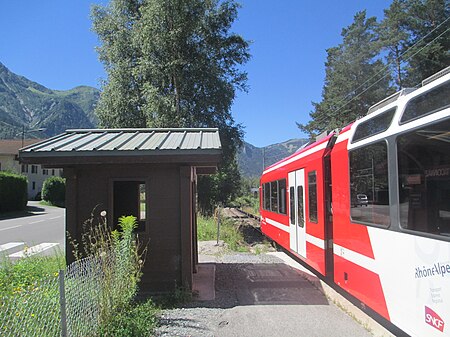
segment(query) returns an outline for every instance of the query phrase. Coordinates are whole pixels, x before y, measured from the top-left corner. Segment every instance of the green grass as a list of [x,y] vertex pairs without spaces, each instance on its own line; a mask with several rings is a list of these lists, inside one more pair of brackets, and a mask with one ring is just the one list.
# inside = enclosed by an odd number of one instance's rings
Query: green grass
[[[65,268],[65,258],[60,252],[55,255],[46,257],[31,256],[12,262],[5,257],[0,260],[0,309],[4,304],[8,310],[4,311],[0,310],[0,331],[1,336],[3,332],[8,336],[30,335],[35,334],[44,337],[56,336],[59,332],[59,306],[58,271]],[[157,323],[157,314],[161,309],[150,300],[143,302],[130,302],[116,309],[114,314],[107,320],[103,322],[91,336],[150,336]],[[89,290],[86,284],[89,280],[83,281],[81,277],[74,280],[66,279],[66,289],[75,287],[73,282],[82,282],[85,290]],[[85,292],[82,296],[89,296]]]
[[40,200],[42,201],[39,201],[39,204],[45,206],[49,206],[61,208],[65,208],[64,206],[52,203],[52,202],[44,200]]
[[[220,235],[219,239],[224,241],[227,245],[230,250],[244,252],[249,251],[249,247],[245,244],[244,238],[241,232],[239,231],[237,223],[233,219],[225,218],[221,217],[220,230]],[[210,217],[206,217],[199,215],[197,219],[198,231],[197,229],[198,237],[198,241],[204,241],[217,240],[217,219]]]
[[0,261],[0,305],[4,310],[0,310],[0,325],[4,331],[0,331],[0,336],[3,332],[8,336],[17,336],[38,335],[44,337],[48,337],[57,335],[59,330],[59,304],[58,281],[58,271],[65,268],[65,262],[62,254],[58,253],[54,256],[48,257],[31,256],[23,258],[13,263],[5,257]]
[[64,256],[60,253],[58,253],[54,256],[31,256],[21,259],[14,263],[5,257],[2,257],[0,263],[0,297],[6,297],[28,290],[35,285],[38,281],[49,278],[56,277],[60,269],[65,269],[65,261]]

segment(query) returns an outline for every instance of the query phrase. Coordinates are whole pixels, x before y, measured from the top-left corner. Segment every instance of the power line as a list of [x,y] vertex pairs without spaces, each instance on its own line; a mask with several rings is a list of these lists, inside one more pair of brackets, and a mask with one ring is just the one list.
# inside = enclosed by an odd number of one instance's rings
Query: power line
[[[362,95],[364,93],[376,84],[389,75],[389,73],[388,73],[372,84],[364,90],[359,94],[355,96],[349,101],[344,105],[334,112],[336,112],[340,110],[340,109],[351,102],[355,99]],[[410,56],[405,60],[403,61],[406,61],[416,55],[426,47],[444,34],[450,30],[450,28],[447,28],[444,32],[439,35],[434,39],[428,43],[416,52]]]
[[[426,38],[448,21],[450,20],[450,16],[447,19],[442,22],[434,28],[428,33],[416,42],[401,54],[398,58],[399,60],[406,54],[416,47],[419,44]],[[392,62],[388,62],[384,68],[383,68],[377,73],[371,77],[354,90],[346,95],[341,101],[339,101],[337,105],[341,104],[343,102],[349,97],[352,92],[356,92],[365,85],[380,74],[387,70]],[[426,47],[429,43],[433,42],[436,38],[420,49],[421,50]],[[416,54],[411,55],[407,60]],[[449,31],[447,30],[443,32]],[[439,34],[439,36],[437,38],[441,36]]]
[[[332,112],[337,113],[354,100],[359,97],[391,73],[386,73],[386,74],[373,83],[368,87],[338,108]],[[411,58],[416,55],[425,48],[446,33],[450,30],[448,27],[447,29],[414,53],[402,61],[407,61]],[[426,37],[431,34],[431,32],[435,30],[450,19],[450,16],[438,26],[416,43],[412,46],[399,57],[399,59],[404,55],[411,51],[411,49],[424,39]],[[383,72],[390,66],[390,61],[386,66],[376,74],[362,84],[356,89],[351,92],[355,92],[370,81]],[[351,93],[350,93],[345,96],[345,98],[338,103],[338,104],[344,101]]]

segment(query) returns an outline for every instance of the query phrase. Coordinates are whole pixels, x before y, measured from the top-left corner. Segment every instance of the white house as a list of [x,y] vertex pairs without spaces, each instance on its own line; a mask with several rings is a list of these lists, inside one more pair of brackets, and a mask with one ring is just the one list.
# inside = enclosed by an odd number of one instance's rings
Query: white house
[[24,141],[20,140],[0,140],[0,171],[9,171],[27,176],[28,182],[28,199],[33,200],[40,196],[43,183],[49,176],[62,176],[62,169],[46,169],[41,167],[41,165],[21,165],[18,160],[19,149],[26,146],[42,141],[39,139],[29,139]]

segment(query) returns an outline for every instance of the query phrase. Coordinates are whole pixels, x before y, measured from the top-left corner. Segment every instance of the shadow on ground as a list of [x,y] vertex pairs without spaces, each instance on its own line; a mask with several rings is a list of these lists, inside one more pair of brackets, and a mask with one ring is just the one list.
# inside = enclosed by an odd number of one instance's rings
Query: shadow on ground
[[215,275],[215,300],[209,301],[188,303],[186,307],[232,308],[236,306],[267,305],[329,305],[328,300],[320,290],[307,279],[308,274],[282,263],[217,263]]
[[235,305],[286,305],[290,304],[295,305],[328,305],[326,297],[303,276],[303,272],[281,263],[263,264],[216,264],[216,297],[230,296],[235,299]]
[[[308,312],[317,313],[320,307],[330,308],[328,300],[320,290],[307,280],[303,272],[281,263],[215,263],[215,299],[210,301],[193,301],[183,305],[174,313],[167,313],[158,319],[161,329],[156,336],[173,336],[176,329],[188,330],[191,336],[262,336],[261,331],[257,334],[256,330],[275,329],[264,326],[271,323],[258,323],[258,319],[268,314],[273,322],[280,319],[288,313],[299,312],[299,318],[303,317],[301,313]],[[257,325],[252,332],[240,333],[241,328],[250,324],[246,319]],[[200,311],[189,311],[190,308],[195,309]],[[241,320],[246,321],[241,324]],[[232,332],[236,330],[238,334]]]
[[246,243],[250,245],[255,244],[259,244],[264,243],[268,241],[266,237],[263,235],[259,229],[247,224],[244,223],[239,226],[239,230],[242,234]]
[[0,220],[6,220],[18,218],[26,217],[45,214],[45,209],[39,206],[33,205],[28,205],[25,210],[21,211],[11,212],[0,214]]

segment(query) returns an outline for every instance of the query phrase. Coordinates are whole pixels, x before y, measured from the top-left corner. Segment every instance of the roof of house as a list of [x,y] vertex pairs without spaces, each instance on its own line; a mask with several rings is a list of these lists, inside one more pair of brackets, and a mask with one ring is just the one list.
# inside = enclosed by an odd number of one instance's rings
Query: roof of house
[[40,139],[25,139],[22,144],[22,139],[9,139],[7,140],[0,140],[0,155],[17,155],[22,147],[37,143],[43,141]]
[[22,161],[40,163],[38,158],[52,158],[55,163],[61,158],[89,158],[89,162],[103,162],[108,158],[126,157],[130,159],[134,157],[139,158],[139,162],[145,161],[147,157],[176,156],[221,155],[221,144],[218,129],[214,128],[179,128],[167,129],[161,128],[159,129],[86,129],[68,130],[64,133],[36,144],[21,149],[19,156]]

